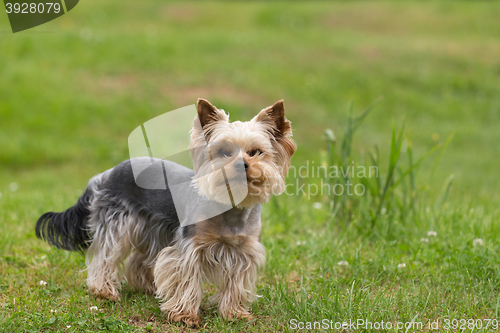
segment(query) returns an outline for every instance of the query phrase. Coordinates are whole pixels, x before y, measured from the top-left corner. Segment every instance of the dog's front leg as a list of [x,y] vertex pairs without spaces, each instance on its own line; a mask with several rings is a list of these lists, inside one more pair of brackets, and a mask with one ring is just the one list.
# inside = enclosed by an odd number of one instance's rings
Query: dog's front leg
[[201,287],[202,277],[199,258],[197,258],[195,251],[188,250],[183,253],[179,250],[173,247],[168,247],[161,251],[158,256],[154,271],[154,275],[156,287],[156,296],[160,301],[160,310],[166,312],[169,320],[183,322],[192,325],[199,325],[201,321],[198,313],[202,297],[202,291]]
[[231,272],[225,274],[224,284],[219,292],[213,296],[214,300],[218,303],[219,311],[224,319],[228,320],[239,319],[243,319],[249,321],[255,318],[253,316],[249,311],[249,307],[254,297],[253,289],[255,291],[255,279],[251,269],[236,275]]
[[265,250],[261,243],[257,241],[253,241],[240,245],[238,250],[231,248],[225,252],[230,255],[219,261],[222,268],[220,277],[215,279],[220,288],[219,292],[211,297],[211,301],[218,304],[221,315],[228,320],[232,320],[237,318],[249,321],[253,319],[253,315],[249,311],[250,306],[257,295],[255,294],[257,278],[258,268],[263,266],[265,261]]

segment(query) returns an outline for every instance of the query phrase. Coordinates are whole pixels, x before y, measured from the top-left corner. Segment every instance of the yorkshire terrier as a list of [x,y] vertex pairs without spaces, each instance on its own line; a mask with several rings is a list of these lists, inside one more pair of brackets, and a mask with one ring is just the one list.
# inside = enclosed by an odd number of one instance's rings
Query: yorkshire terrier
[[[178,321],[193,325],[200,324],[199,310],[203,295],[202,288],[204,281],[212,284],[219,290],[208,300],[217,306],[223,318],[230,320],[238,318],[252,320],[249,308],[255,298],[257,271],[265,263],[265,249],[260,240],[261,230],[261,204],[285,190],[285,179],[296,145],[290,137],[292,133],[290,122],[286,119],[282,100],[264,109],[249,122],[229,122],[229,116],[204,99],[198,99],[189,148],[194,170],[170,161],[146,157],[130,159],[92,178],[83,194],[74,206],[61,213],[48,212],[41,216],[36,225],[36,236],[59,248],[76,251],[87,251],[88,288],[98,296],[118,302],[122,270],[128,283],[136,288],[156,295],[160,302],[160,307],[172,321]],[[149,189],[137,185],[140,180],[151,183],[163,182],[164,186],[159,189]],[[174,187],[186,181],[190,185],[174,193]],[[134,165],[143,170],[139,176],[134,174]]]

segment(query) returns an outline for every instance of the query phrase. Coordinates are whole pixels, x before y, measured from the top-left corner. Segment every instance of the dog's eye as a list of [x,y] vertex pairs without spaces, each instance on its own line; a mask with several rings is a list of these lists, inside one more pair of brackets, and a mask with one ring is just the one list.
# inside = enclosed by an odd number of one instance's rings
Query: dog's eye
[[249,153],[249,156],[253,157],[253,156],[262,154],[262,152],[258,149],[256,149],[252,151]]
[[221,149],[218,152],[218,154],[219,156],[224,158],[226,157],[230,157],[232,154],[229,150]]

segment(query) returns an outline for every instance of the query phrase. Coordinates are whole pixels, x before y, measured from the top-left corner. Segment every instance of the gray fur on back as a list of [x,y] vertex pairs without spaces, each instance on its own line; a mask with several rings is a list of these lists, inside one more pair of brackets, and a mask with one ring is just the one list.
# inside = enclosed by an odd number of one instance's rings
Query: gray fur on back
[[[136,202],[142,205],[150,211],[156,213],[160,213],[171,219],[178,220],[175,208],[173,204],[172,195],[164,176],[163,172],[159,173],[156,167],[160,161],[178,178],[189,181],[194,175],[194,171],[176,163],[165,160],[153,159],[155,163],[150,167],[144,169],[138,176],[136,181],[134,178],[134,174],[132,169],[131,160],[127,160],[114,167],[109,175],[102,185],[108,192],[112,196],[132,202]],[[167,189],[149,189],[137,186],[137,183],[143,184],[164,183]],[[143,163],[147,165],[151,165],[151,158],[136,158],[133,163]]]

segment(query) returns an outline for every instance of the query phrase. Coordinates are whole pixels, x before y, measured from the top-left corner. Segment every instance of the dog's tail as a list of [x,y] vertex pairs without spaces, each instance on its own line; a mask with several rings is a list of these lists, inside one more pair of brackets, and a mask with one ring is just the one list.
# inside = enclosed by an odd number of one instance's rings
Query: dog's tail
[[90,205],[95,192],[103,179],[104,173],[91,179],[84,193],[78,200],[76,204],[63,212],[48,212],[43,214],[37,221],[35,229],[37,237],[58,248],[71,251],[84,251],[90,246],[91,237],[88,228],[86,224],[90,214]]

